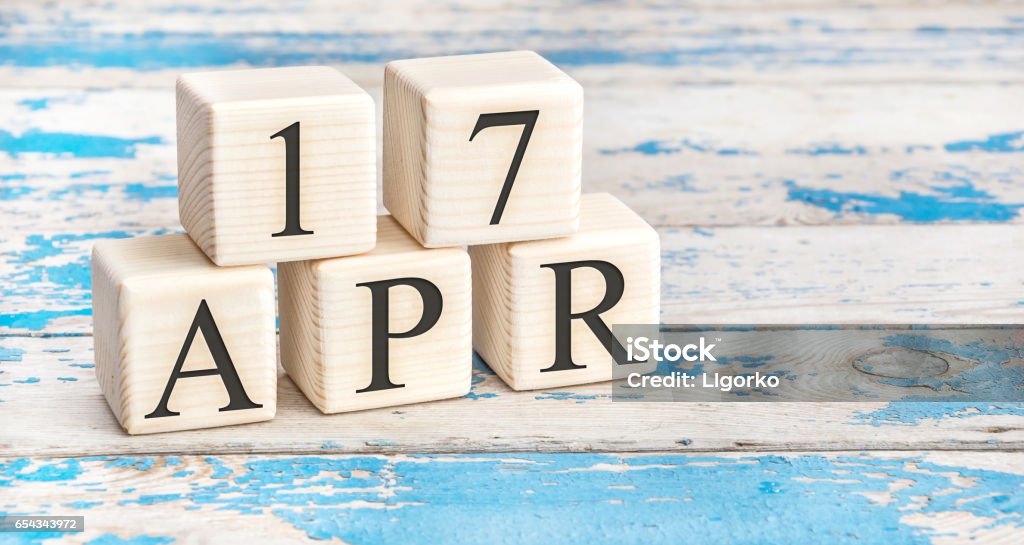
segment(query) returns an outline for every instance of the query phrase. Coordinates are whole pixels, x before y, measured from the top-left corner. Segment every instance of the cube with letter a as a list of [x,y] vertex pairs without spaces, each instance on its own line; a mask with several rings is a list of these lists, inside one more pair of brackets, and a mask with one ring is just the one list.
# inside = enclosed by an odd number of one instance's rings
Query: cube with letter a
[[384,97],[383,200],[390,213],[426,248],[481,244],[556,237],[573,233],[578,227],[581,186],[583,91],[578,83],[542,57],[530,50],[393,61],[385,67]]
[[[660,246],[658,233],[625,205],[607,193],[583,195],[580,232],[558,239],[475,246],[469,249],[473,266],[474,300],[473,337],[475,350],[504,381],[518,391],[610,380],[614,377],[612,356],[616,341],[611,334],[615,324],[658,324],[660,306]],[[650,371],[644,364],[638,364],[638,372]]]
[[373,248],[376,210],[376,159],[375,110],[371,96],[343,75],[330,67],[311,66],[183,74],[177,80],[177,138],[180,220],[189,236],[218,265],[256,264],[356,254]]
[[469,393],[472,369],[471,322],[471,268],[468,254],[461,248],[425,249],[388,215],[378,217],[378,242],[373,251],[356,256],[284,263],[278,267],[281,361],[289,376],[313,404],[325,414],[457,397]]
[[94,247],[92,273],[95,370],[104,395],[121,426],[131,435],[210,427],[270,420],[275,414],[277,377],[273,275],[266,266],[216,267],[187,236],[177,234],[98,242]]

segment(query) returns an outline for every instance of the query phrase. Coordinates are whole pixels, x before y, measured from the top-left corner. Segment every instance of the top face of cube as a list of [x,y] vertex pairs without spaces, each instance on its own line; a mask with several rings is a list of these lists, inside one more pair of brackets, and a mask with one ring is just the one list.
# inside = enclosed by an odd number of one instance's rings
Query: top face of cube
[[178,285],[194,279],[201,284],[209,280],[204,275],[233,276],[240,281],[239,277],[250,276],[258,280],[263,280],[269,271],[265,266],[249,266],[225,268],[215,266],[185,234],[146,236],[115,240],[106,240],[95,243],[93,250],[94,265],[102,266],[114,284],[121,285],[129,284],[135,281],[171,281]]
[[101,262],[111,279],[118,283],[136,279],[179,278],[183,275],[193,275],[197,272],[238,271],[267,268],[260,266],[231,268],[223,269],[213,264],[199,248],[184,235],[163,235],[156,237],[137,237],[125,239],[98,241],[92,248],[93,259]]
[[[658,244],[659,234],[647,222],[622,202],[608,193],[583,194],[581,201],[581,218],[579,231],[573,235],[571,245],[578,248],[587,245],[603,247],[620,242],[633,245],[648,243]],[[511,255],[520,257],[539,256],[549,256],[552,251],[556,252],[562,251],[567,243],[566,239],[552,239],[550,240],[526,241],[508,244],[508,250]]]
[[577,82],[541,56],[531,51],[506,52],[399,60],[388,64],[385,70],[398,74],[402,81],[413,87],[428,103],[436,105],[451,104],[460,104],[473,99],[500,100],[506,96],[514,97],[527,91],[532,95],[544,93],[557,93],[582,101],[582,88]]
[[450,255],[463,257],[467,254],[460,248],[424,248],[390,215],[379,215],[377,219],[377,242],[373,249],[365,253],[340,259],[326,259],[314,261],[316,273],[329,273],[333,271],[362,271],[369,266],[383,266],[384,260],[393,259],[396,263],[415,264],[411,267],[404,265],[406,269],[415,270],[427,266],[438,265],[437,259],[443,260]]
[[185,74],[178,77],[178,85],[188,90],[196,99],[215,108],[230,108],[232,104],[268,101],[294,101],[307,104],[316,99],[335,101],[344,100],[368,102],[373,106],[369,95],[357,85],[338,71],[326,66],[302,66],[297,67],[201,72]]

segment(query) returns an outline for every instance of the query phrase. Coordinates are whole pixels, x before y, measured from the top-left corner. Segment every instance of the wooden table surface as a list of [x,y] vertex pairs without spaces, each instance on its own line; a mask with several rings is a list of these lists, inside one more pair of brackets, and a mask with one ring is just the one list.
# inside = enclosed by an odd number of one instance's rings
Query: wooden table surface
[[615,193],[660,230],[663,250],[663,323],[1022,323],[1024,317],[1024,5],[1018,2],[814,1],[761,2],[754,0],[607,3],[399,2],[239,1],[214,5],[168,0],[109,0],[73,6],[18,0],[0,9],[0,514],[85,515],[87,532],[79,534],[0,534],[0,543],[286,543],[308,538],[360,543],[597,543],[1022,543],[1024,527],[1024,405],[1009,403],[713,403],[611,404],[607,385],[513,393],[479,361],[472,392],[462,399],[323,417],[282,374],[277,419],[263,424],[137,437],[124,435],[105,404],[93,374],[89,250],[97,239],[178,232],[173,81],[178,72],[212,68],[314,64],[335,65],[375,95],[379,109],[384,63],[399,57],[534,48],[578,79],[586,89],[584,189]]

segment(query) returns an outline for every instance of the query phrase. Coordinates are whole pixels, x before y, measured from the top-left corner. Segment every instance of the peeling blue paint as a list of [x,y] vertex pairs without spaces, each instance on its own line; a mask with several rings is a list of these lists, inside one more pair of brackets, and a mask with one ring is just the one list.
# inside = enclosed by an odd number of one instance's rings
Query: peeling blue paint
[[22,361],[23,354],[23,350],[19,348],[7,348],[0,346],[0,361],[17,362]]
[[[613,540],[624,543],[819,543],[825,535],[830,544],[894,543],[925,544],[947,535],[945,527],[914,526],[904,522],[911,514],[927,518],[958,512],[981,520],[978,530],[1016,531],[1024,527],[1024,476],[1013,473],[934,463],[921,456],[876,457],[872,456],[773,455],[719,456],[507,453],[415,456],[411,459],[365,456],[250,457],[239,472],[224,480],[192,479],[158,495],[144,494],[126,500],[125,506],[160,505],[163,510],[204,508],[250,516],[274,516],[314,539],[364,543],[450,544],[477,543],[592,543]],[[214,467],[225,464],[221,459],[204,459]]]
[[864,424],[878,427],[892,425],[912,426],[927,421],[936,421],[948,418],[966,418],[980,416],[995,416],[1004,415],[1024,417],[1024,403],[989,403],[967,402],[894,402],[885,407],[876,410],[864,411],[857,411],[851,421],[856,424]]
[[44,310],[20,312],[12,314],[8,314],[0,315],[0,328],[24,329],[32,331],[39,331],[43,329],[54,320],[62,317],[81,316],[87,316],[91,315],[91,307],[84,308],[61,310]]
[[65,246],[71,243],[98,239],[117,238],[128,238],[133,235],[123,230],[77,234],[57,234],[53,235],[31,234],[26,236],[25,243],[30,249],[24,251],[19,254],[19,258],[14,262],[21,263],[32,262],[43,258],[62,254]]
[[147,534],[143,534],[127,538],[122,538],[114,534],[107,533],[85,543],[88,545],[165,545],[173,543],[175,539],[171,537],[161,536],[152,536]]
[[476,400],[498,397],[498,394],[493,392],[481,393],[474,391],[490,378],[496,375],[487,365],[475,350],[473,354],[472,366],[471,391],[463,397]]
[[637,153],[645,155],[671,155],[686,151],[715,154],[721,156],[744,155],[758,155],[753,151],[732,147],[719,147],[708,144],[700,144],[685,138],[677,141],[657,140],[647,140],[633,146],[600,150],[601,155],[617,155],[627,153]]
[[155,145],[164,143],[160,137],[126,138],[98,135],[51,132],[44,132],[37,129],[31,129],[18,136],[0,129],[0,150],[13,157],[17,157],[27,153],[41,153],[80,158],[135,158],[138,145],[144,144]]
[[111,468],[129,468],[141,471],[147,471],[153,468],[155,463],[155,457],[119,457],[107,462],[106,467]]
[[111,171],[107,170],[90,170],[88,171],[75,172],[70,175],[70,179],[78,179],[96,176],[110,175]]
[[64,504],[67,507],[74,509],[89,509],[103,504],[103,501],[87,501],[83,500],[81,501],[77,501]]
[[825,155],[867,155],[867,148],[858,145],[852,146],[846,146],[836,143],[823,143],[819,144],[815,144],[807,148],[801,149],[789,149],[786,153],[792,154],[816,156]]
[[1011,401],[1022,398],[1021,386],[1024,382],[1024,369],[1008,364],[1022,355],[1019,350],[978,341],[962,344],[955,344],[946,339],[917,335],[900,334],[885,337],[885,346],[894,346],[940,354],[946,354],[969,360],[974,364],[959,373],[939,378],[886,379],[882,382],[906,387],[925,386],[944,395],[931,397],[911,396],[880,409],[868,411],[857,411],[852,422],[876,426],[891,425],[915,425],[925,420],[939,420],[945,418],[961,418],[986,415],[1007,415],[1024,416],[1024,402]]
[[680,174],[669,176],[660,180],[650,181],[644,181],[640,183],[630,182],[626,182],[623,186],[625,189],[634,191],[657,190],[679,192],[691,192],[695,193],[703,191],[693,185],[694,177],[692,174]]
[[23,99],[17,102],[17,105],[27,108],[30,110],[35,111],[42,110],[48,108],[50,99],[49,97],[44,97],[33,99],[31,98]]
[[[16,306],[0,314],[0,328],[7,328],[31,331],[41,331],[51,324],[53,320],[66,317],[91,315],[91,264],[87,250],[88,246],[80,243],[105,238],[126,238],[134,235],[124,230],[77,234],[68,233],[51,235],[33,234],[25,236],[25,249],[10,255],[5,262],[13,267],[8,279],[7,295],[21,295],[40,301],[51,299],[53,308],[45,308],[33,310],[20,310]],[[47,258],[83,252],[87,252],[73,261],[50,264]]]
[[36,191],[35,188],[27,187],[5,187],[0,187],[0,201],[11,201],[19,199]]
[[964,152],[977,151],[989,153],[1001,153],[1024,152],[1024,131],[1016,131],[991,135],[983,140],[966,140],[947,143],[945,146],[946,151],[951,152]]
[[[335,32],[236,32],[224,34],[154,31],[135,33],[92,32],[19,34],[16,41],[8,40],[0,46],[0,64],[21,67],[67,66],[71,67],[130,68],[140,71],[180,68],[236,65],[269,66],[309,64],[364,63],[381,64],[392,60],[432,54],[457,54],[509,49],[526,44],[536,44],[539,52],[556,64],[571,66],[597,66],[631,64],[662,67],[752,65],[761,69],[780,65],[845,66],[855,65],[902,64],[907,62],[906,48],[864,47],[857,45],[797,42],[783,46],[772,43],[714,39],[689,47],[672,47],[670,43],[648,49],[599,47],[588,44],[613,43],[622,37],[620,32],[605,31],[590,35],[583,43],[579,31],[529,29],[490,31],[482,34],[486,41],[467,41],[466,33],[455,30],[438,30],[410,36],[417,42],[404,48],[397,48],[391,35],[383,33]],[[918,32],[913,34],[939,58],[930,61],[945,66],[962,61],[959,49],[940,33]],[[1002,62],[1001,47],[1018,35],[1010,29],[988,35],[990,39],[978,46],[989,55],[983,61],[990,64]],[[836,30],[826,25],[816,29],[828,34]],[[847,33],[864,30],[842,29]]]
[[47,482],[72,481],[82,475],[83,469],[79,459],[65,459],[53,461],[46,459],[36,461],[26,458],[18,458],[5,461],[0,460],[0,488],[13,486],[21,482]]
[[203,459],[213,467],[213,472],[210,477],[213,479],[225,479],[231,476],[234,472],[233,470],[223,463],[220,459],[211,456]]
[[1015,219],[1024,205],[998,202],[989,194],[973,188],[949,189],[939,192],[945,195],[929,195],[901,190],[897,196],[840,191],[799,186],[794,181],[786,181],[787,200],[801,202],[841,214],[895,215],[906,221],[925,223],[945,221],[966,221],[1005,222]]
[[124,191],[129,200],[136,200],[146,202],[156,199],[173,198],[177,199],[178,193],[178,188],[176,184],[172,185],[149,185],[138,183],[133,183],[124,185]]

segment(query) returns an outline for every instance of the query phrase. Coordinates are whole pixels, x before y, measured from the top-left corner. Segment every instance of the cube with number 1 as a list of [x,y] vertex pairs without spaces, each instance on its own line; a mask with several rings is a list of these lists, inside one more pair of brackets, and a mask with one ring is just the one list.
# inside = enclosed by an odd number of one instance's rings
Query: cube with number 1
[[376,146],[373,101],[368,94],[339,72],[326,66],[299,67],[193,73],[180,76],[177,82],[177,137],[180,221],[191,239],[219,266],[290,261],[357,254],[371,250],[375,244],[376,214]]

